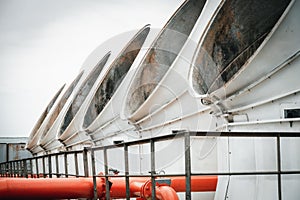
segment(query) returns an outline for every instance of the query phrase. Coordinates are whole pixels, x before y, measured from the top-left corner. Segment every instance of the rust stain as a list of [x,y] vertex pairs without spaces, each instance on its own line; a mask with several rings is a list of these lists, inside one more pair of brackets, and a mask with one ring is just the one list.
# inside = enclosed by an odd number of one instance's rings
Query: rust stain
[[195,68],[193,72],[193,86],[200,94],[210,93],[226,84],[237,73],[263,42],[274,26],[290,2],[290,0],[283,0],[285,1],[275,0],[262,1],[256,0],[252,1],[244,0],[229,0],[225,2],[211,25],[197,56],[194,64]]
[[84,81],[81,86],[78,92],[72,102],[64,118],[63,123],[63,124],[60,129],[60,134],[62,134],[66,129],[69,125],[79,110],[82,104],[83,103],[94,84],[105,65],[107,61],[110,56],[110,52],[106,54],[94,68],[92,71]]
[[145,41],[150,29],[149,27],[146,27],[134,37],[134,38],[125,48],[122,52],[120,56],[114,61],[108,73],[97,90],[94,96],[86,114],[84,118],[84,122],[83,126],[86,128],[93,122],[102,111],[114,94],[121,84],[122,82],[136,58],[141,48]]
[[191,0],[185,2],[175,13],[164,27],[160,34],[153,43],[151,47],[141,65],[141,70],[137,74],[135,78],[130,91],[129,100],[127,106],[130,113],[133,113],[142,105],[155,89],[173,63],[189,36],[197,20],[200,15],[205,4],[206,0]]

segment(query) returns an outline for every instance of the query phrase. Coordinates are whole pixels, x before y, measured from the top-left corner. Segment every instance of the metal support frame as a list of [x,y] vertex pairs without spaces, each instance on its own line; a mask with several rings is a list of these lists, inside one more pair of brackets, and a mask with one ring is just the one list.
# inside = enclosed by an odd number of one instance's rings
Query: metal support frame
[[12,163],[9,163],[10,178],[11,177],[13,177],[13,174]]
[[39,177],[39,173],[38,162],[38,158],[35,158],[35,161],[36,165],[35,163],[36,167],[36,173],[38,179]]
[[151,183],[152,187],[151,194],[152,199],[156,200],[156,186],[155,177],[154,175],[156,174],[155,163],[155,144],[154,140],[150,140],[150,150],[151,156],[150,154],[151,158]]
[[95,158],[94,151],[92,148],[91,153],[92,167],[93,183],[93,191],[94,195],[93,199],[96,200],[98,199],[97,186],[97,180],[96,173]]
[[69,154],[65,153],[64,154],[64,163],[65,173],[65,177],[68,177],[68,160],[67,155]]
[[46,178],[45,164],[45,157],[42,157],[42,163],[43,173],[43,177]]
[[13,162],[13,175],[11,176],[16,177],[16,173],[15,162]]
[[56,177],[59,178],[60,176],[59,167],[59,163],[58,156],[60,156],[56,154],[55,156],[56,170]]
[[33,170],[33,165],[32,160],[34,159],[30,159],[30,170],[31,178],[33,178],[33,173],[34,175]]
[[23,161],[23,177],[28,178],[28,174],[27,165],[27,161],[25,158]]
[[79,175],[79,170],[78,163],[78,159],[77,152],[75,152],[74,155],[74,159],[75,163],[74,161],[75,167],[75,169],[76,177],[80,176]]
[[110,185],[109,180],[108,167],[108,163],[107,150],[109,149],[105,148],[104,148],[103,152],[104,156],[104,161],[105,177],[105,187],[106,195],[105,193],[106,199],[110,199]]
[[281,155],[280,140],[280,135],[278,134],[276,138],[277,148],[277,164],[278,176],[277,174],[278,178],[278,199],[281,200],[282,198],[282,194],[281,179]]
[[188,132],[187,131],[184,135],[185,155],[185,167],[186,185],[186,194],[185,199],[187,200],[191,199],[191,163],[190,146],[190,136]]
[[128,147],[125,143],[124,145],[124,159],[125,167],[124,165],[125,169],[125,176],[126,192],[126,200],[130,200],[130,192],[129,177],[129,162]]
[[51,155],[49,155],[48,158],[48,173],[49,171],[48,175],[49,173],[49,178],[52,178],[52,166]]
[[82,154],[83,152],[83,163],[84,167],[83,165],[84,169],[84,176],[87,177],[89,176],[88,165],[87,150],[88,152],[87,148],[84,148]]

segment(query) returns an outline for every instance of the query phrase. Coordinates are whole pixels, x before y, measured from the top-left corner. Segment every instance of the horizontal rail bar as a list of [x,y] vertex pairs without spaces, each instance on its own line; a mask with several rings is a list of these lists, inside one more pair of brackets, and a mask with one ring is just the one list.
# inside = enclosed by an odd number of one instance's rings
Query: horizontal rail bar
[[125,145],[130,146],[144,144],[148,143],[152,140],[155,142],[163,141],[167,140],[180,138],[183,137],[186,132],[188,132],[190,136],[194,136],[213,137],[279,137],[300,137],[300,132],[221,132],[205,131],[201,132],[193,131],[175,131],[173,132],[175,133],[166,135],[150,138],[146,138],[138,140],[121,143],[117,144],[98,147],[91,147],[87,149],[94,149],[95,151],[100,150],[117,148],[121,148]]

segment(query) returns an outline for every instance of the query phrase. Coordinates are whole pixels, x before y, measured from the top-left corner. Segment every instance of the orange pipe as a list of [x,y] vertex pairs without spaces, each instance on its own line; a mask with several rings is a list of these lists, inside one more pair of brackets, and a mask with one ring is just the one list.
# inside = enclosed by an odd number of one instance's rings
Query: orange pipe
[[[149,177],[133,177],[129,179],[130,193],[130,197],[142,197],[146,198],[150,197],[151,193],[151,182]],[[217,186],[218,178],[217,176],[191,176],[191,192],[202,192],[215,191]],[[117,177],[113,177],[109,180],[112,182],[111,192],[110,190],[111,197],[118,198],[126,198],[126,185],[125,178]],[[169,177],[171,181],[170,187],[174,189],[177,192],[185,192],[186,183],[185,181],[186,177]],[[157,185],[158,187],[161,186]]]
[[[93,178],[43,178],[37,179],[29,178],[31,179],[23,178],[0,178],[0,198],[40,198],[58,199],[93,198]],[[185,192],[185,177],[170,177],[171,182],[170,186],[156,183],[156,197],[161,200],[178,199],[176,192]],[[130,197],[141,197],[144,199],[151,197],[151,180],[147,177],[132,177],[129,179]],[[195,192],[208,191],[215,191],[217,184],[217,176],[191,176],[191,191]],[[124,177],[111,177],[110,180],[112,183],[110,194],[112,198],[126,198],[126,182]],[[97,178],[97,190],[99,198],[105,198],[105,180],[102,178]]]
[[179,200],[179,198],[176,192],[172,187],[166,186],[161,186],[156,188],[156,198],[160,200]]
[[[191,179],[191,191],[196,192],[202,192],[215,191],[217,186],[218,178],[217,176],[192,176]],[[170,177],[171,183],[171,187],[177,192],[184,192],[186,186],[185,177],[179,176],[181,177]],[[115,177],[114,177],[109,180],[113,183],[112,188],[112,190],[121,190],[125,192],[126,191],[126,187],[125,178]],[[138,189],[137,188],[139,184],[144,183],[149,180],[149,177],[135,177],[129,179],[130,187],[130,188],[134,188],[133,191],[137,191]],[[122,192],[121,192],[121,194],[126,194]]]
[[[0,180],[0,198],[20,198],[27,199],[25,198],[44,199],[62,199],[85,198],[93,198],[93,180],[90,178],[42,178],[38,179],[16,178],[4,178]],[[103,192],[103,188],[104,182],[102,179],[97,179],[97,185],[98,193]]]
[[[217,176],[192,176],[191,179],[191,191],[196,192],[200,192],[215,191],[217,186],[218,178]],[[185,177],[174,177],[172,178],[171,179],[171,184],[170,186],[177,192],[185,192],[186,190],[186,184]]]
[[[126,183],[125,178],[117,177],[113,177],[109,179],[112,184],[110,192],[110,196],[116,198],[125,198],[126,196]],[[143,178],[145,177],[138,178],[140,177],[134,177],[136,178],[131,178],[129,179],[130,197],[140,197],[141,195],[140,190],[141,192],[141,188],[149,178]]]

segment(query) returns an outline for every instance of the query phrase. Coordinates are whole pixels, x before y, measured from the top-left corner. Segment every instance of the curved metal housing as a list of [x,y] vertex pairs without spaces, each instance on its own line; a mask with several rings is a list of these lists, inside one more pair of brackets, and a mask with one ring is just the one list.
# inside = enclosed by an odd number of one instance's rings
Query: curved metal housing
[[[129,88],[126,100],[125,111],[125,116],[126,114],[130,119],[145,103],[151,95],[159,85],[163,78],[170,69],[178,55],[186,43],[201,13],[206,1],[190,0],[192,1],[186,1],[174,14],[163,28],[152,44],[142,62]],[[132,120],[136,122],[136,119]]]
[[89,134],[94,142],[95,142],[104,137],[109,133],[117,132],[131,128],[126,121],[120,120],[120,113],[121,105],[120,101],[122,101],[125,95],[126,89],[133,72],[136,61],[140,51],[143,46],[150,31],[150,27],[151,26],[147,25],[138,31],[119,54],[110,66],[107,71],[103,79],[94,94],[93,98],[90,102],[83,119],[82,124],[83,129],[88,133],[92,133],[94,134]]
[[107,53],[102,59],[99,63],[93,70],[90,74],[82,84],[80,88],[69,107],[62,124],[60,128],[59,135],[62,135],[71,122],[85,100],[87,96],[91,90],[102,70],[107,62],[108,59],[111,53]]
[[199,47],[192,65],[193,67],[192,76],[193,88],[200,94],[210,93],[223,86],[236,75],[249,58],[253,55],[268,36],[273,28],[280,18],[289,4],[291,0],[279,0],[275,1],[271,0],[267,1],[237,1],[225,1],[220,10],[219,10],[206,33],[204,38]]

